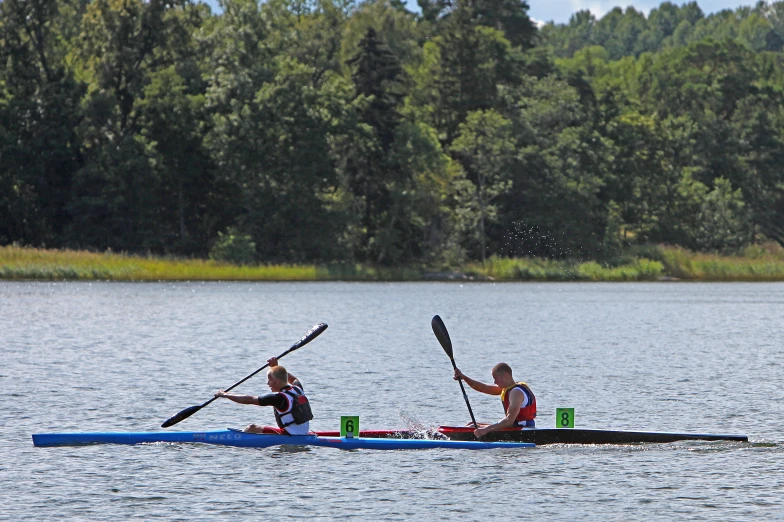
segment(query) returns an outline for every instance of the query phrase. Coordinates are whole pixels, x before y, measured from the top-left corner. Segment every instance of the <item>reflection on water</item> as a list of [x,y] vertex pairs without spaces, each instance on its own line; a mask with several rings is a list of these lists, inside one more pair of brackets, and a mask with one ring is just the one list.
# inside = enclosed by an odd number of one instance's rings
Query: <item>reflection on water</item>
[[280,446],[272,449],[270,453],[270,457],[277,458],[284,457],[290,454],[299,453],[306,453],[311,452],[312,448],[308,446],[298,445],[287,445],[283,446]]

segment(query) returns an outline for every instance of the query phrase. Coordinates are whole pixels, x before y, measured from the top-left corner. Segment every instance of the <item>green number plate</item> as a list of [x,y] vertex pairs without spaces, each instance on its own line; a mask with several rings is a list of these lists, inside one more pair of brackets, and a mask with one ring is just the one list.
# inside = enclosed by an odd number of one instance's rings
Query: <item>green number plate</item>
[[574,408],[556,408],[556,428],[574,428]]
[[359,437],[359,416],[341,416],[340,435],[342,437]]

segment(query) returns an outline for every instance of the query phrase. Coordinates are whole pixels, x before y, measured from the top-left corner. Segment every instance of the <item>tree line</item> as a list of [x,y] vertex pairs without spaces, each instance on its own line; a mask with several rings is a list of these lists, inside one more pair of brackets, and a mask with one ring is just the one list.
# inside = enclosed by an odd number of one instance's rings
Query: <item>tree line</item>
[[401,0],[268,0],[221,0],[221,13],[189,0],[3,0],[0,4],[0,244],[220,257],[245,262],[311,262],[356,261],[385,265],[419,263],[451,265],[492,255],[609,259],[633,244],[666,243],[703,251],[732,251],[761,238],[784,242],[784,1],[705,16],[695,2],[680,6],[665,2],[647,16],[631,8],[614,10],[598,20],[587,12],[575,13],[568,24],[535,26],[526,3],[516,0],[419,0],[421,13],[408,12]]

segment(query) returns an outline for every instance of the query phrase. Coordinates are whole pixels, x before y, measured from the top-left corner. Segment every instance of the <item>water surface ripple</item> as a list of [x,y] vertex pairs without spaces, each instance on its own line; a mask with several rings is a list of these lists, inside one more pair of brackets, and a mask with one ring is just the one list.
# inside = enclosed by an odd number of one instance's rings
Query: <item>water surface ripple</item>
[[[506,513],[537,519],[784,520],[784,440],[780,421],[784,396],[784,352],[780,340],[784,317],[784,284],[659,284],[223,283],[58,283],[0,282],[0,384],[5,391],[0,408],[0,520],[172,518],[180,520],[253,519],[294,516],[316,519],[409,520],[413,518],[478,520]],[[347,452],[330,449],[245,449],[191,445],[101,446],[41,449],[32,447],[31,433],[54,431],[148,431],[181,409],[202,402],[264,364],[268,357],[282,353],[316,322],[328,322],[330,328],[315,341],[281,361],[304,382],[316,414],[314,429],[337,429],[340,415],[359,415],[364,428],[404,428],[411,425],[465,424],[469,416],[447,359],[430,330],[430,318],[437,313],[444,319],[453,341],[456,361],[466,374],[490,382],[489,370],[496,362],[508,361],[537,394],[540,427],[553,427],[555,407],[575,407],[578,427],[749,434],[753,443],[695,442],[640,446],[546,446],[531,450]],[[218,401],[171,429],[200,430],[273,422],[270,410]],[[499,400],[469,392],[474,413],[483,422],[501,418]],[[256,395],[267,391],[261,375],[236,390]]]

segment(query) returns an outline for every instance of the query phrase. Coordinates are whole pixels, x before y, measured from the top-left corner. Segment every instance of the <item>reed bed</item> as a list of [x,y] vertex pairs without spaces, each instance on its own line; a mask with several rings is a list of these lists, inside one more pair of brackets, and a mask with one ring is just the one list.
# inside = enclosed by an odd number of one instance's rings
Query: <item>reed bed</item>
[[471,263],[459,268],[437,271],[424,267],[385,268],[349,263],[314,265],[264,265],[240,266],[208,260],[185,259],[80,251],[39,249],[8,246],[0,248],[0,279],[15,280],[185,281],[190,280],[221,281],[412,281],[435,280],[554,281],[650,281],[675,279],[697,281],[784,281],[784,250],[779,247],[748,247],[742,256],[694,253],[677,247],[658,247],[646,250],[647,257],[627,256],[613,263],[587,262],[530,258],[507,258],[491,257],[485,264]]
[[316,266],[278,265],[240,266],[206,260],[192,260],[146,257],[112,253],[96,253],[80,251],[21,248],[12,246],[0,248],[0,279],[64,280],[154,281],[213,280],[246,281],[317,281]]
[[0,279],[49,280],[163,281],[213,280],[234,281],[320,281],[343,280],[369,281],[380,280],[421,280],[422,270],[405,268],[391,269],[368,267],[358,264],[299,265],[249,265],[241,266],[209,260],[192,260],[146,256],[138,256],[108,252],[96,253],[83,251],[38,249],[8,246],[0,248]]
[[513,280],[534,281],[632,281],[655,280],[663,275],[663,266],[661,262],[643,258],[635,259],[628,263],[620,266],[612,267],[603,266],[593,261],[587,262],[561,261],[531,258],[505,258],[491,257],[484,266],[480,264],[472,264],[467,268],[468,273],[503,281]]
[[662,249],[662,260],[667,274],[673,277],[687,280],[708,281],[784,281],[784,254],[775,248],[763,249],[751,247],[746,249],[743,256],[723,256],[715,254],[694,253],[680,248],[668,247]]

